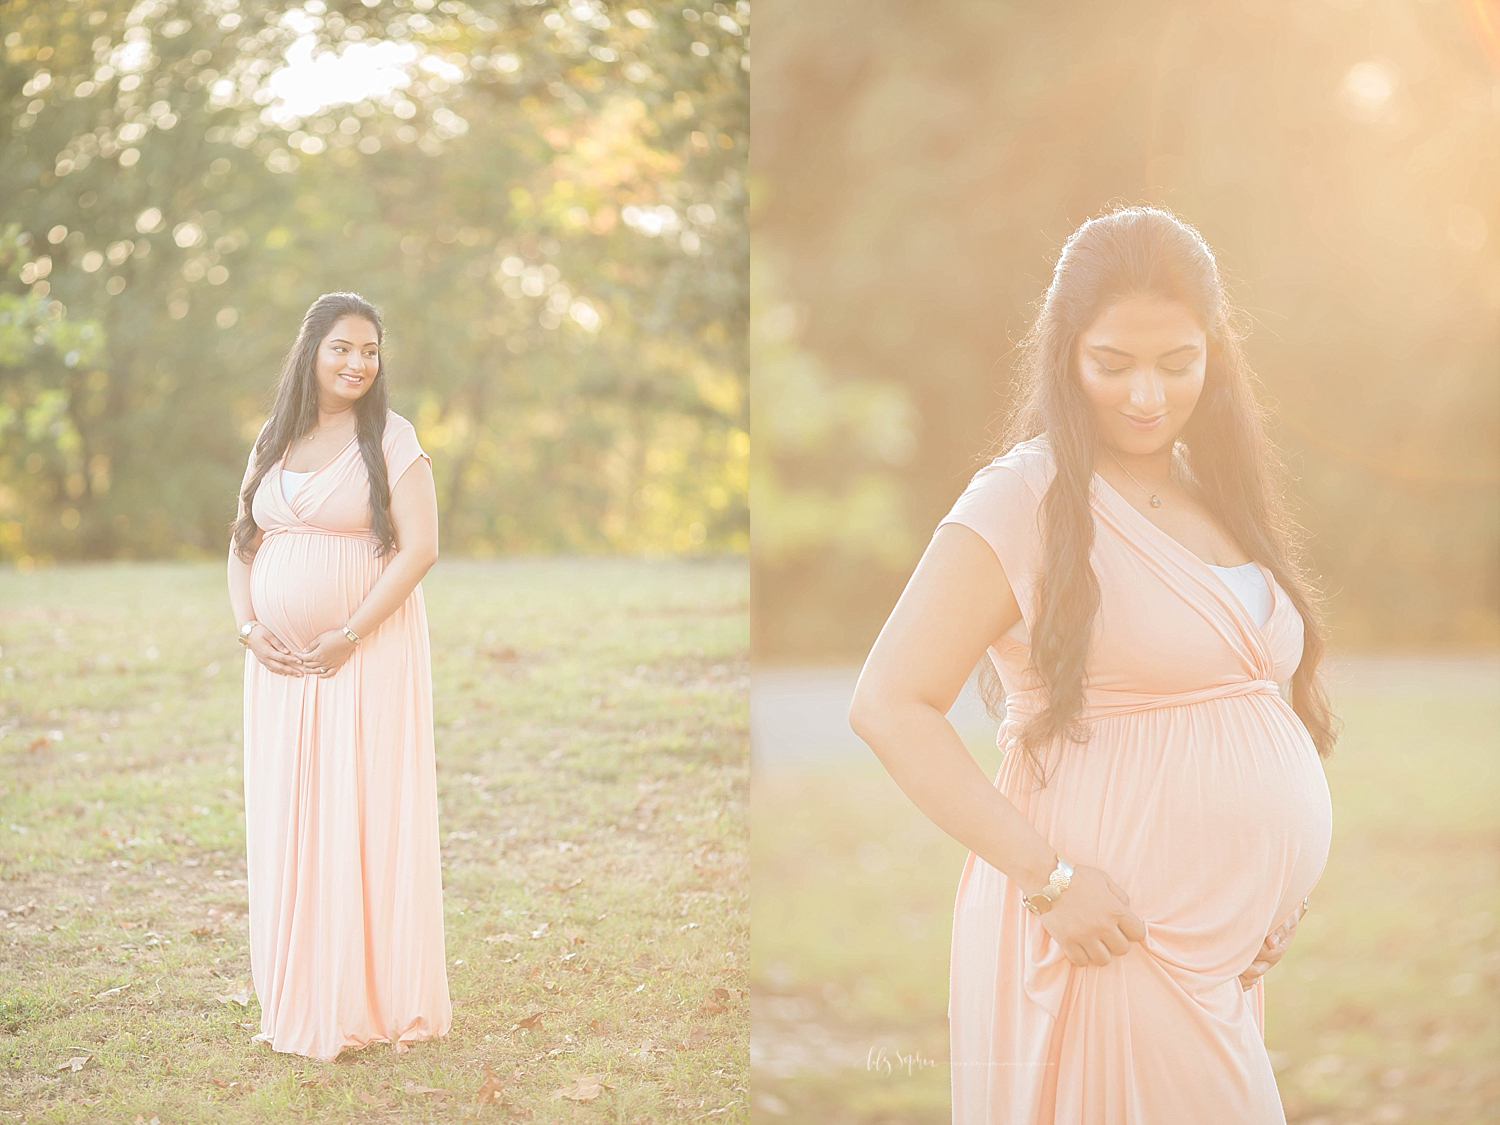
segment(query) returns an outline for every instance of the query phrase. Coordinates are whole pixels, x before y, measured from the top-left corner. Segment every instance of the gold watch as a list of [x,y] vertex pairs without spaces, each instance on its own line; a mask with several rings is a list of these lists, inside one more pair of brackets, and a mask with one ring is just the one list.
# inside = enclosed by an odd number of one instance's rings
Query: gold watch
[[1048,884],[1034,895],[1022,899],[1023,903],[1032,913],[1040,915],[1050,910],[1057,899],[1069,885],[1073,870],[1072,865],[1059,855],[1056,867],[1049,877]]
[[243,646],[248,647],[248,636],[259,623],[258,621],[252,620],[242,625],[239,631],[238,638],[239,643]]

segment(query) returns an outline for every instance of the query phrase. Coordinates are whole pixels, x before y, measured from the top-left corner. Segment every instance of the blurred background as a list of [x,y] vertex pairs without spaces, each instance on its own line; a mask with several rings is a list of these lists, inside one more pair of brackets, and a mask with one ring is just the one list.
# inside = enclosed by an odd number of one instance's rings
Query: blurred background
[[[1267,1040],[1290,1122],[1312,1125],[1492,1121],[1500,1114],[1500,563],[1500,9],[1492,0],[1313,0],[1204,4],[1129,0],[1113,5],[762,1],[758,8],[751,172],[753,616],[753,1100],[763,1121],[947,1123],[947,967],[952,908],[965,851],[919,816],[843,718],[858,667],[938,521],[989,454],[1012,396],[1014,351],[1064,240],[1083,221],[1117,203],[1164,203],[1198,227],[1216,251],[1249,332],[1248,351],[1293,478],[1291,502],[1330,605],[1333,693],[1348,730],[1327,769],[1336,807],[1334,853],[1290,952],[1267,977]],[[951,716],[984,770],[998,768],[993,722],[967,691]],[[1455,861],[1470,877],[1431,910],[1420,896]]]
[[664,553],[742,551],[748,542],[747,263],[748,5],[568,0],[18,0],[0,19],[0,558],[26,568],[53,560],[220,556],[249,448],[268,409],[273,383],[307,306],[326,290],[355,289],[383,311],[394,409],[411,419],[434,462],[446,551],[479,556],[538,551]]
[[976,469],[1010,400],[1013,352],[1064,240],[1081,222],[1116,202],[1162,202],[1197,226],[1215,250],[1249,325],[1248,353],[1276,415],[1275,437],[1297,475],[1294,501],[1332,605],[1334,637],[1341,645],[1493,645],[1500,641],[1500,490],[1500,30],[1493,3],[1347,1],[1210,5],[1133,0],[1114,5],[973,3],[769,3],[763,5],[754,102],[754,458],[756,654],[765,658],[862,657],[936,523]]

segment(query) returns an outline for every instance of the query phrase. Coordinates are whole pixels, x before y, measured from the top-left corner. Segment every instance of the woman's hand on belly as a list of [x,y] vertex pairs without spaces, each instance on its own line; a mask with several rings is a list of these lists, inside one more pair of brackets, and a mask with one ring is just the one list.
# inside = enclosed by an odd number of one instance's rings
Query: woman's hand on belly
[[1077,966],[1101,966],[1129,951],[1131,943],[1143,940],[1146,935],[1144,922],[1129,906],[1128,896],[1103,870],[1076,864],[1068,886],[1040,919],[1044,928],[1059,944],[1070,961]]
[[301,658],[289,649],[263,624],[251,630],[246,642],[247,646],[264,667],[276,674],[300,677],[306,673]]
[[1254,962],[1239,977],[1243,990],[1249,990],[1261,976],[1281,959],[1295,933],[1297,925],[1307,908],[1307,900],[1305,899],[1294,914],[1266,938]]
[[331,629],[320,634],[299,654],[308,668],[318,674],[330,675],[337,671],[351,656],[355,647],[341,629]]

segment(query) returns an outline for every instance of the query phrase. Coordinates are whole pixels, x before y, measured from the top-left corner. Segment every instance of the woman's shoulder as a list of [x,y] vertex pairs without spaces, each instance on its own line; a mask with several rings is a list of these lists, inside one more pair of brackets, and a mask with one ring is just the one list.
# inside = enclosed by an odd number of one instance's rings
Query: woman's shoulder
[[409,420],[392,410],[387,410],[386,421],[383,438],[383,445],[387,448],[402,442],[416,440],[415,427]]
[[1018,477],[1039,500],[1045,492],[1056,469],[1050,447],[1045,434],[1016,443],[1003,453],[993,458],[975,474],[971,486],[998,488],[1014,487],[1012,483]]

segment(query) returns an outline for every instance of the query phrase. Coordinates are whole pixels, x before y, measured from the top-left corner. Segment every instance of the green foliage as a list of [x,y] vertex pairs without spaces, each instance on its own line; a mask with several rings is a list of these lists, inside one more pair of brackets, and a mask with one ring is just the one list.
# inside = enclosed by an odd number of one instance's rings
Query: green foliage
[[[778,331],[773,345],[755,328],[757,646],[768,655],[861,655],[934,527],[980,463],[1013,399],[1011,360],[1064,239],[1085,219],[1118,202],[1163,202],[1198,226],[1213,247],[1251,330],[1247,343],[1293,474],[1292,505],[1310,537],[1311,566],[1330,596],[1336,644],[1490,645],[1500,638],[1500,458],[1500,156],[1500,108],[1480,26],[1454,7],[1391,4],[1201,4],[1139,0],[1109,7],[946,0],[922,7],[774,3],[756,57],[756,316]],[[863,434],[864,393],[900,398],[910,447],[894,462]],[[879,488],[887,532],[856,547],[846,534],[851,498]],[[780,425],[809,415],[831,419],[813,428]]]
[[[748,146],[747,6],[689,11],[659,3],[344,2],[303,4],[248,0],[216,16],[188,2],[106,0],[96,4],[11,4],[0,66],[0,218],[18,225],[5,242],[23,268],[5,288],[39,302],[56,325],[45,355],[0,358],[0,558],[137,557],[221,551],[244,461],[303,311],[321,292],[351,288],[374,300],[386,319],[392,397],[434,457],[446,546],[465,552],[744,550],[748,534],[745,164]],[[333,104],[302,103],[286,61],[319,55],[317,65],[390,51],[386,87],[343,84]],[[64,416],[73,451],[37,448],[16,419],[39,408]],[[65,372],[50,357],[75,322],[101,345]]]

